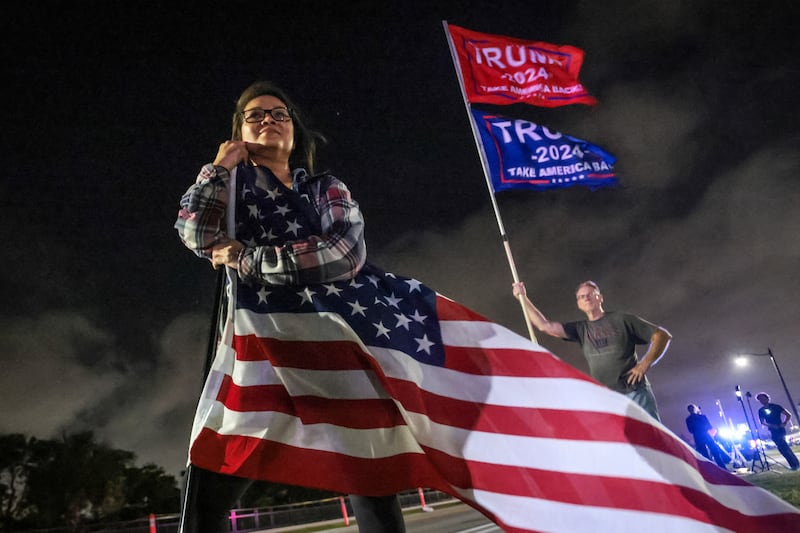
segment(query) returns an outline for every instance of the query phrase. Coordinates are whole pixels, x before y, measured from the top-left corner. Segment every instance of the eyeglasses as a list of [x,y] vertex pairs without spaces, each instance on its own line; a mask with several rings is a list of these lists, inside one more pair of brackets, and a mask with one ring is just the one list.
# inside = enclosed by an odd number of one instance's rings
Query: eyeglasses
[[250,123],[259,123],[263,121],[268,113],[276,122],[281,122],[290,121],[292,118],[291,111],[286,107],[274,107],[276,108],[268,109],[254,108],[241,112],[245,122]]

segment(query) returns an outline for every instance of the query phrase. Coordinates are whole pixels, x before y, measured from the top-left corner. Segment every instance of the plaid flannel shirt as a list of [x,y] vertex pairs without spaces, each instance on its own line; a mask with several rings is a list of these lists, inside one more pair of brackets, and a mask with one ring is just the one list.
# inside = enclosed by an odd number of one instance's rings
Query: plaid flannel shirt
[[[269,170],[262,167],[241,167],[236,181],[245,170],[255,172],[258,179],[267,184],[267,193],[260,193],[261,188],[244,186],[240,194],[243,205],[237,207],[237,239],[245,244],[238,261],[238,274],[242,281],[270,285],[305,285],[353,278],[366,261],[366,248],[364,240],[364,221],[357,203],[352,198],[345,184],[329,174],[311,176],[303,169],[293,170],[293,190],[286,189]],[[209,164],[203,166],[195,182],[181,198],[179,214],[175,226],[183,243],[200,257],[210,258],[213,246],[226,240],[225,215],[229,194],[230,174],[226,169]],[[275,200],[274,206],[289,224],[276,224],[275,214],[249,222],[252,231],[253,224],[260,224],[257,239],[250,230],[249,235],[240,235],[241,221],[253,207],[245,204],[247,199],[262,202]],[[297,203],[300,197],[313,208],[312,217],[319,233],[309,233],[308,227],[298,230],[293,220],[285,202],[277,199],[284,195]]]

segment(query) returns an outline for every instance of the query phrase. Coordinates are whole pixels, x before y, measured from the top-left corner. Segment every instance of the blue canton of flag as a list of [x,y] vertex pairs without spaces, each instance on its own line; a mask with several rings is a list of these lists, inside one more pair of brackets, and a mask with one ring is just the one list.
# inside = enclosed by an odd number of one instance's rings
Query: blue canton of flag
[[318,223],[314,223],[316,217],[307,214],[314,209],[306,195],[284,194],[276,184],[259,183],[255,174],[249,175],[241,173],[239,178],[244,182],[240,191],[240,201],[237,205],[238,212],[236,234],[247,245],[253,247],[261,245],[280,245],[288,241],[295,240],[309,234],[320,233]]
[[251,291],[239,286],[238,308],[245,308],[258,313],[334,313],[342,317],[362,340],[371,346],[398,349],[423,363],[440,366],[444,365],[444,353],[440,328],[436,319],[436,293],[417,280],[383,272],[372,264],[366,264],[355,279],[325,284],[293,287],[253,287]]
[[615,184],[617,180],[613,167],[616,159],[612,154],[593,144],[524,120],[512,119],[471,109],[472,114],[479,131],[491,176],[492,186],[495,191],[520,188],[542,190],[580,185],[597,188]]

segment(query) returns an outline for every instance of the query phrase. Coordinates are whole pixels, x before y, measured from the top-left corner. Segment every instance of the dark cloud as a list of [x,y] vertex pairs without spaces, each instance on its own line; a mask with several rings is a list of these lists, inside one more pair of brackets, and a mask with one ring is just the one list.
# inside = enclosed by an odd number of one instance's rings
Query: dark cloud
[[5,319],[0,324],[0,336],[5,370],[0,375],[0,387],[3,391],[5,405],[0,423],[0,432],[22,432],[39,436],[59,431],[83,410],[91,407],[99,396],[105,395],[124,382],[125,375],[116,368],[113,352],[113,336],[77,313],[65,311],[55,312],[46,311],[35,318]]

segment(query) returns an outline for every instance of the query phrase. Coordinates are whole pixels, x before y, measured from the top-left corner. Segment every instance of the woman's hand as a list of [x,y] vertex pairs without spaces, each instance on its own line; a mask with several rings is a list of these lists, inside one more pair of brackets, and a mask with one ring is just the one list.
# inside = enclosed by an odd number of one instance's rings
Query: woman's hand
[[229,140],[220,144],[217,155],[212,165],[224,167],[230,171],[240,162],[248,160],[249,156],[247,145],[244,141],[237,141]]
[[238,270],[238,261],[240,251],[245,248],[244,244],[235,240],[231,240],[218,244],[212,247],[212,255],[211,259],[213,267],[216,269],[221,266],[227,266]]

